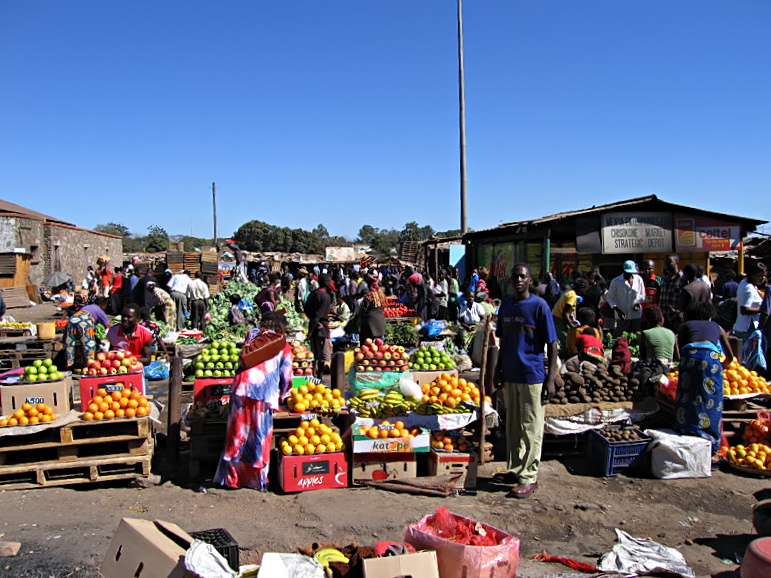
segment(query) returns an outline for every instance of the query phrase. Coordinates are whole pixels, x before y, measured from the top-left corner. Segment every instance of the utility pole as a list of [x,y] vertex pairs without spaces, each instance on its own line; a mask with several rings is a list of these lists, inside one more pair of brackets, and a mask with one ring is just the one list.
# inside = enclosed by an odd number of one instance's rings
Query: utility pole
[[213,237],[214,235],[213,243],[215,247],[218,245],[217,215],[216,194],[215,182],[212,182],[212,189],[213,211]]
[[465,124],[465,91],[464,80],[463,39],[462,10],[462,0],[457,0],[458,43],[458,63],[459,85],[459,119],[460,141],[460,191],[461,195],[460,206],[460,224],[461,234],[465,234],[468,230],[467,221],[466,196],[466,147]]

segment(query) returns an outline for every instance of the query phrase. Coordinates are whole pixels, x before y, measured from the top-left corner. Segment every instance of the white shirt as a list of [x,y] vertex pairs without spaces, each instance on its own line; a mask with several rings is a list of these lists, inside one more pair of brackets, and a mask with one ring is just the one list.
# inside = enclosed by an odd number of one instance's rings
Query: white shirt
[[208,299],[210,295],[208,287],[206,283],[201,279],[193,279],[188,286],[187,293],[188,299],[195,300]]
[[612,280],[608,290],[605,296],[607,303],[612,307],[620,309],[625,315],[627,319],[640,319],[642,314],[642,310],[639,306],[636,311],[634,306],[642,304],[646,299],[644,282],[641,276],[636,274],[632,276],[632,281],[631,285],[627,281],[622,274]]
[[743,279],[739,284],[737,291],[737,317],[733,329],[734,332],[744,332],[756,329],[760,317],[760,313],[752,315],[745,315],[741,313],[741,307],[756,308],[760,306],[762,302],[762,298],[758,290],[755,285],[747,281],[747,279]]
[[168,287],[170,291],[175,291],[186,295],[188,288],[192,282],[191,278],[187,275],[183,273],[179,273],[172,276],[169,282]]

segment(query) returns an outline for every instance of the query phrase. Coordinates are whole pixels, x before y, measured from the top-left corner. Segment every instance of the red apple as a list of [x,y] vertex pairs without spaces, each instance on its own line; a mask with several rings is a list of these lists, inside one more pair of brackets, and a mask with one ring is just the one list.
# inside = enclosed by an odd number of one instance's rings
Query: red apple
[[109,370],[109,374],[110,374],[114,375],[118,373],[118,369],[115,367],[111,367]]
[[365,371],[365,367],[362,365],[357,365],[356,370],[358,371],[356,372],[361,372]]
[[310,367],[309,367],[305,369],[304,372],[305,375],[313,375],[313,369]]
[[112,367],[116,369],[120,367],[122,362],[117,359],[113,359],[111,363]]
[[88,368],[88,375],[94,376],[98,374],[98,370],[94,368],[90,368],[89,370]]
[[389,360],[393,357],[392,356],[390,352],[387,352],[383,354],[383,358],[387,360]]
[[102,361],[106,359],[106,355],[104,352],[100,352],[96,354],[96,359],[100,361]]
[[126,373],[128,372],[128,368],[127,366],[121,365],[118,369],[118,373]]
[[360,349],[362,354],[366,355],[370,352],[370,348],[366,346],[362,346]]
[[371,338],[367,338],[365,341],[365,344],[370,345],[372,345],[374,343],[372,339]]
[[125,355],[123,351],[118,350],[118,351],[113,352],[115,353],[114,358],[120,361],[121,361],[124,359]]
[[108,371],[106,367],[101,367],[98,371],[100,375],[108,375],[109,372]]
[[384,342],[383,341],[381,338],[376,338],[374,341],[374,343],[378,346],[382,346]]

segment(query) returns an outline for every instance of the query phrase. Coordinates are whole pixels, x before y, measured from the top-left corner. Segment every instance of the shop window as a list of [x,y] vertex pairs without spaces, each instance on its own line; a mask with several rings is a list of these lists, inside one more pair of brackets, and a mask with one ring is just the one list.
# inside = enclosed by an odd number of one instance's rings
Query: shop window
[[35,265],[40,263],[39,255],[39,246],[35,245],[31,245],[30,247],[31,261],[30,260],[31,265]]

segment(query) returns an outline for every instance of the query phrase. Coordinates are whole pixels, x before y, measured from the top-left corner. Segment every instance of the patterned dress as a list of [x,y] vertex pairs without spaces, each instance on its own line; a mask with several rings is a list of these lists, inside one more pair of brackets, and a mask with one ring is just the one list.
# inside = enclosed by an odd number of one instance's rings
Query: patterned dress
[[718,348],[715,344],[708,342],[688,343],[681,351],[681,360],[679,366],[679,379],[676,398],[675,429],[684,434],[698,436],[711,441],[713,453],[717,452],[721,442],[723,399],[723,371]]
[[65,331],[65,342],[67,366],[85,367],[89,360],[95,359],[97,344],[95,333],[95,329],[96,323],[93,315],[88,310],[80,310],[71,317]]
[[[268,485],[268,474],[273,431],[273,412],[278,406],[280,400],[291,390],[292,378],[292,361],[291,348],[289,343],[278,355],[254,367],[239,372],[234,379],[229,405],[229,412],[225,446],[213,482],[218,485],[234,488],[251,488],[266,492]],[[257,330],[252,330],[247,339],[247,343],[257,334]]]

